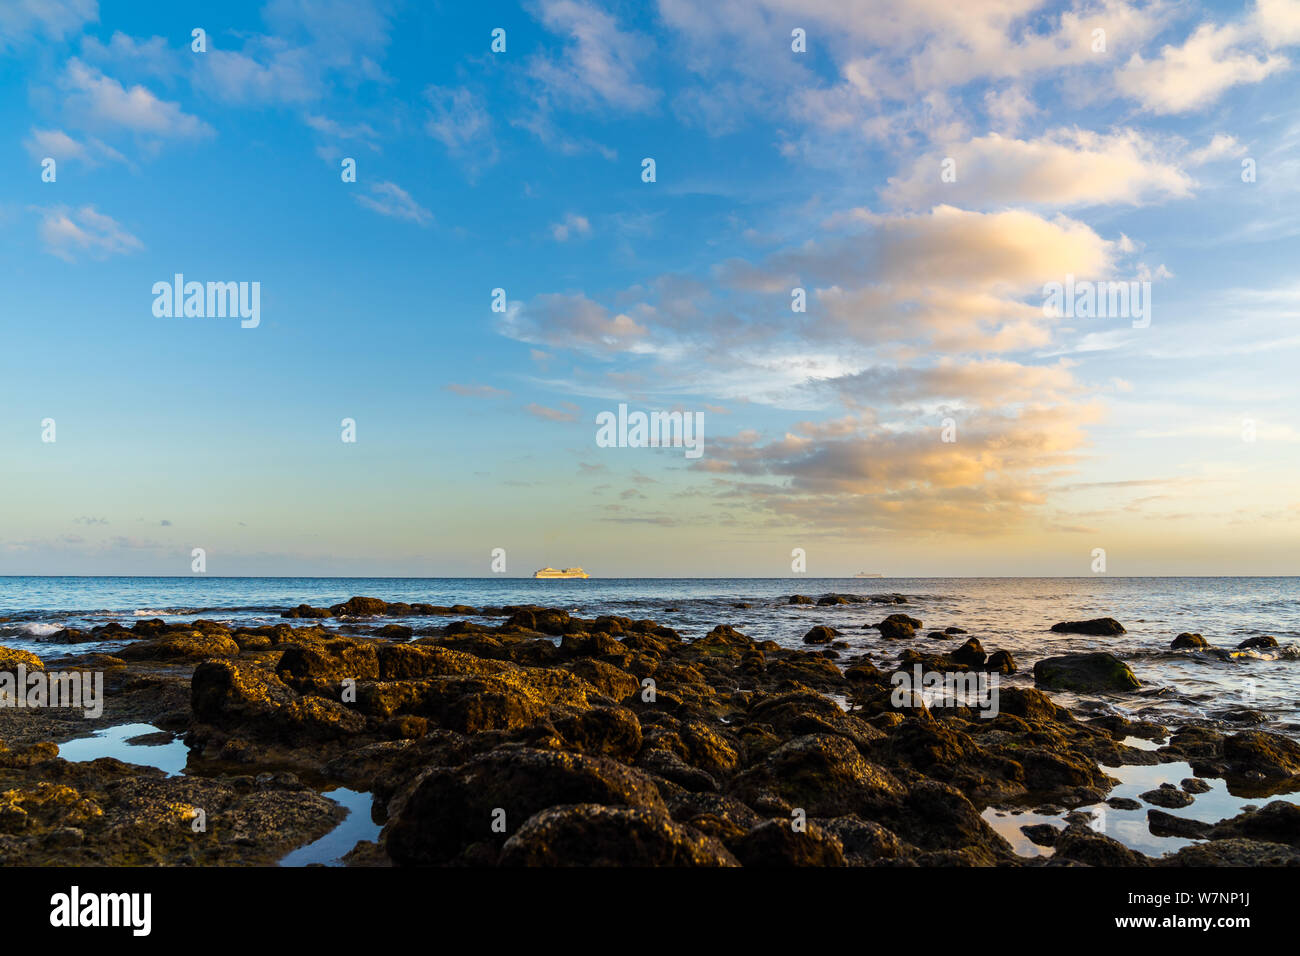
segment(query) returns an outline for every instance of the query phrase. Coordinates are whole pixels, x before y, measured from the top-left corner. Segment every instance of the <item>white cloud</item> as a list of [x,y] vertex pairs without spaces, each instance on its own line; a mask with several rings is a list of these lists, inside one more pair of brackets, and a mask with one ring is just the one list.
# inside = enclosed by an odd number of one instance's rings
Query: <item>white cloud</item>
[[586,217],[568,212],[562,221],[551,225],[550,232],[555,241],[564,242],[571,238],[590,236],[591,230],[590,223]]
[[558,57],[539,55],[529,62],[529,74],[547,94],[564,103],[588,108],[597,106],[636,111],[648,109],[659,99],[659,91],[639,82],[640,67],[654,49],[649,38],[620,30],[614,18],[592,4],[578,0],[541,0],[539,7],[540,18],[546,29],[570,39],[564,50]]
[[66,107],[84,125],[125,129],[135,133],[166,139],[198,138],[212,133],[211,128],[195,116],[185,113],[177,103],[161,100],[141,84],[126,88],[119,82],[74,57],[68,63],[61,85],[69,92]]
[[387,0],[270,0],[263,9],[263,16],[275,36],[300,37],[331,67],[344,68],[362,73],[374,69],[374,60],[382,55],[389,42],[391,3]]
[[61,163],[72,159],[93,167],[103,161],[126,162],[125,158],[116,150],[91,136],[82,143],[61,129],[41,129],[33,128],[24,144],[31,156],[38,160],[50,157]]
[[246,37],[241,50],[213,49],[214,37],[209,34],[209,51],[197,61],[196,86],[227,102],[254,105],[279,104],[303,104],[319,100],[327,94],[331,77],[345,78],[350,85],[362,81],[385,83],[389,81],[379,64],[389,42],[391,3],[381,0],[269,0],[262,12],[271,32]]
[[1192,166],[1199,166],[1218,159],[1244,155],[1246,148],[1231,135],[1220,133],[1216,133],[1207,145],[1188,154],[1188,164]]
[[509,336],[531,344],[557,346],[582,349],[595,354],[608,354],[636,350],[648,330],[627,314],[614,312],[583,295],[545,294],[536,298],[527,308],[508,311],[502,321],[502,330]]
[[1254,21],[1262,37],[1269,46],[1275,48],[1300,44],[1300,0],[1256,0],[1254,12]]
[[248,44],[249,53],[210,48],[199,62],[195,78],[196,86],[211,95],[226,102],[241,104],[306,103],[318,99],[322,94],[321,62],[308,49],[289,46],[278,39],[256,38]]
[[340,139],[368,139],[376,136],[375,130],[366,123],[344,124],[325,116],[310,114],[305,114],[304,121],[309,127],[325,135]]
[[985,109],[990,121],[994,125],[997,132],[1013,135],[1029,117],[1039,112],[1038,108],[1032,101],[1022,86],[1012,85],[1001,90],[991,89],[986,91],[984,99]]
[[[781,108],[791,119],[839,130],[856,129],[872,139],[895,139],[915,126],[940,126],[951,136],[953,111],[946,101],[948,92],[976,81],[1010,81],[1011,86],[985,103],[1003,132],[1012,132],[1016,120],[1034,111],[1026,93],[1032,81],[1075,69],[1109,70],[1119,55],[1134,52],[1157,31],[1168,16],[1169,4],[1159,0],[1139,5],[1122,0],[1081,1],[1053,10],[1042,0],[969,0],[960,4],[941,0],[723,0],[705,5],[683,0],[660,0],[661,17],[692,45],[689,65],[717,87],[719,78],[739,74],[753,90],[729,97],[731,102]],[[840,79],[829,86],[791,65],[788,30],[795,23],[806,28],[813,48],[839,70]],[[1104,29],[1107,53],[1093,51],[1093,30]]]
[[106,45],[93,36],[86,36],[81,43],[82,58],[100,64],[109,64],[144,75],[168,80],[181,72],[183,63],[180,51],[169,47],[165,37],[153,36],[146,40],[138,40],[120,31],[115,31]]
[[74,211],[63,207],[40,209],[41,221],[38,227],[38,234],[47,251],[71,263],[81,254],[100,259],[117,254],[127,254],[144,249],[143,243],[113,219],[96,211],[95,206],[88,205]]
[[1257,83],[1290,65],[1284,56],[1262,52],[1256,53],[1246,48],[1254,38],[1254,31],[1248,27],[1230,25],[1222,27],[1207,23],[1198,27],[1182,46],[1165,46],[1157,59],[1147,60],[1135,53],[1116,76],[1118,90],[1139,101],[1146,109],[1158,114],[1174,114],[1185,113],[1211,103],[1227,90],[1241,84]]
[[98,20],[98,0],[5,0],[0,6],[0,49],[15,46],[39,36],[57,41],[81,29],[85,24]]
[[[1061,208],[1104,203],[1136,204],[1191,195],[1194,182],[1151,141],[1133,129],[1101,134],[1081,129],[1062,129],[1035,140],[1012,139],[992,134],[925,155],[916,163],[908,177],[891,178],[884,197],[892,203],[912,207],[927,206],[940,201],[988,207],[1009,203],[1035,203]],[[941,162],[949,157],[955,161],[955,182],[940,181]],[[1216,149],[1228,148],[1226,143],[1219,143]]]

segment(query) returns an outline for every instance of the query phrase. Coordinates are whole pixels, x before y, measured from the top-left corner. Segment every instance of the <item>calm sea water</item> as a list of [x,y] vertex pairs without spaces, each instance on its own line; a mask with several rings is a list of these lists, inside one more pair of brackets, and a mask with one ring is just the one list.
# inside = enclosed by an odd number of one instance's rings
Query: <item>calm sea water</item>
[[[1105,649],[1126,658],[1146,687],[1136,694],[1085,700],[1057,694],[1062,703],[1097,710],[1113,710],[1173,722],[1191,717],[1216,719],[1244,707],[1267,716],[1272,730],[1300,732],[1300,578],[1089,578],[683,579],[589,579],[585,580],[356,578],[233,578],[195,577],[0,577],[0,642],[50,656],[58,651],[41,640],[63,626],[89,627],[115,620],[124,623],[147,616],[181,621],[197,617],[242,624],[280,623],[279,611],[303,603],[324,607],[360,594],[395,601],[481,606],[531,604],[560,607],[583,616],[617,614],[667,623],[689,638],[700,636],[719,623],[728,623],[753,637],[795,647],[814,623],[841,628],[854,653],[865,652],[878,664],[892,661],[903,647],[861,627],[899,610],[923,620],[926,626],[913,645],[932,650],[947,649],[957,643],[924,638],[924,633],[956,624],[980,639],[986,650],[1009,649],[1022,669],[1009,682],[1030,684],[1033,661],[1059,653]],[[851,604],[825,608],[790,605],[786,600],[793,592],[815,597],[832,592],[863,595],[902,594],[906,605]],[[1115,616],[1129,631],[1116,639],[1054,634],[1047,629],[1056,621]],[[1197,632],[1232,656],[1169,651],[1170,641],[1182,631]],[[1242,639],[1265,634],[1276,636],[1282,647],[1261,653],[1234,651]],[[419,628],[447,623],[444,619],[417,618],[407,622]]]

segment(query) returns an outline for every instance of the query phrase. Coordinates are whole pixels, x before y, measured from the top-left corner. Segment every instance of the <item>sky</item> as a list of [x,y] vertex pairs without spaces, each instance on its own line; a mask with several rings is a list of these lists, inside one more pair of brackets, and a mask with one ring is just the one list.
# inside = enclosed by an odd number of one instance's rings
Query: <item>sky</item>
[[[307,0],[231,3],[0,0],[0,574],[191,574],[200,547],[208,574],[482,576],[544,567],[582,565],[595,576],[984,575],[1297,574],[1300,516],[1296,316],[1300,315],[1300,0],[1223,4],[966,0],[807,0],[440,2]],[[598,415],[676,411],[702,422],[702,452],[598,442]],[[256,325],[228,315],[167,315],[154,287],[184,281],[258,284]],[[1136,290],[1127,310],[1050,297],[1052,286]]]

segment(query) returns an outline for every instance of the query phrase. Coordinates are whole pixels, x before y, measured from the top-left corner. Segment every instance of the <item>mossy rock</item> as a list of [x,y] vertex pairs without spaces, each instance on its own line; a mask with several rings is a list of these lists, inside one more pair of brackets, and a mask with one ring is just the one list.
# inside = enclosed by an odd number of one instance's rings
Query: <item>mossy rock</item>
[[1037,685],[1051,689],[1072,691],[1082,693],[1135,690],[1142,686],[1128,665],[1113,654],[1102,652],[1068,655],[1041,660],[1034,665],[1034,677]]
[[14,672],[19,665],[24,666],[28,671],[43,670],[45,666],[38,656],[26,651],[0,646],[0,671]]
[[1082,634],[1096,636],[1112,636],[1124,634],[1126,630],[1122,624],[1113,618],[1106,617],[1089,620],[1057,623],[1051,627],[1052,632]]

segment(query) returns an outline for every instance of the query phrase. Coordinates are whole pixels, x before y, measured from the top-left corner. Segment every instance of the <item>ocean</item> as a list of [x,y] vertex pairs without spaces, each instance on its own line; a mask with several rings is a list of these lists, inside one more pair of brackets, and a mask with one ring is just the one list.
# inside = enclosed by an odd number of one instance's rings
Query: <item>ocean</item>
[[[606,614],[652,619],[675,628],[689,640],[724,622],[757,639],[803,648],[802,637],[816,623],[835,626],[850,646],[843,658],[866,652],[877,665],[890,663],[908,643],[886,641],[865,626],[901,610],[925,623],[912,645],[929,651],[948,650],[967,636],[940,641],[923,635],[955,624],[979,639],[986,651],[1009,650],[1021,669],[1005,682],[1030,685],[1035,660],[1067,652],[1107,650],[1127,660],[1145,687],[1132,694],[1079,699],[1056,692],[1058,702],[1090,712],[1117,712],[1173,724],[1194,718],[1239,727],[1243,710],[1251,711],[1277,732],[1300,734],[1300,577],[886,578],[778,578],[537,580],[516,578],[250,578],[195,576],[189,577],[0,577],[0,643],[50,656],[65,650],[44,640],[62,627],[87,627],[157,617],[173,622],[198,618],[248,625],[281,623],[280,611],[303,603],[324,607],[361,595],[396,601],[479,607],[530,604],[559,607],[586,618]],[[1106,638],[1051,633],[1052,623],[1103,616],[1118,618],[1129,633]],[[822,607],[788,604],[792,593],[816,598],[829,593],[874,596],[903,595],[906,604],[861,603]],[[1224,654],[1169,650],[1171,640],[1182,631],[1199,633]],[[1262,635],[1275,636],[1281,647],[1260,651],[1235,651],[1241,640]],[[405,622],[417,628],[441,627],[451,619],[420,617]],[[368,622],[328,620],[324,624],[364,633]],[[78,653],[121,646],[121,642],[75,646]]]

